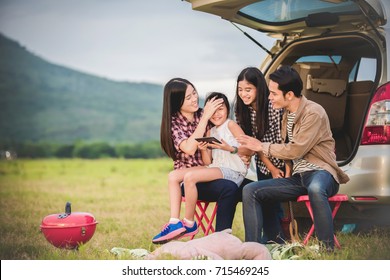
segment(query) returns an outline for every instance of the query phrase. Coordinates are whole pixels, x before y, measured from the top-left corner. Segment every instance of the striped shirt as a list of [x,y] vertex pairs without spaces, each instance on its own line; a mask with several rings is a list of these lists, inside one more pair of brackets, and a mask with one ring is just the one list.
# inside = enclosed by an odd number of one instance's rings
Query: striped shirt
[[[298,159],[292,160],[293,164],[293,168],[292,175],[299,173],[305,172],[306,171],[317,170],[321,170],[321,168],[311,163],[302,158]],[[289,142],[293,142],[293,133],[292,133],[294,121],[296,114],[294,113],[288,113],[287,116],[287,133],[289,141]]]
[[171,128],[173,144],[174,144],[176,160],[174,162],[174,169],[180,169],[187,168],[195,166],[204,165],[201,155],[200,151],[198,148],[194,155],[189,155],[180,150],[180,145],[183,141],[188,139],[194,132],[198,125],[203,114],[203,109],[199,109],[198,111],[194,113],[194,120],[191,122],[184,116],[179,112],[173,115],[171,121]]
[[[261,139],[258,139],[262,142],[277,143],[282,143],[281,134],[281,121],[283,113],[283,109],[273,109],[272,105],[269,101],[268,110],[269,128]],[[249,106],[251,116],[252,134],[253,137],[256,137],[257,130],[256,117],[256,112],[253,108]],[[270,172],[266,166],[256,153],[256,162],[260,172],[266,175],[270,174]],[[280,168],[284,167],[284,161],[273,157],[269,157],[269,159],[275,167]]]

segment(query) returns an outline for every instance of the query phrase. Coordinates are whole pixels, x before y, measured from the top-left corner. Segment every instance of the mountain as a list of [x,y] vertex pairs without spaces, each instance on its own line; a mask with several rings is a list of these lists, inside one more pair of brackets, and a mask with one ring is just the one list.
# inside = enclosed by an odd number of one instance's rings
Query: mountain
[[80,140],[88,142],[132,143],[159,139],[163,92],[163,85],[143,83],[118,82],[84,73],[50,63],[29,51],[18,43],[0,34],[0,142],[38,142],[71,143]]

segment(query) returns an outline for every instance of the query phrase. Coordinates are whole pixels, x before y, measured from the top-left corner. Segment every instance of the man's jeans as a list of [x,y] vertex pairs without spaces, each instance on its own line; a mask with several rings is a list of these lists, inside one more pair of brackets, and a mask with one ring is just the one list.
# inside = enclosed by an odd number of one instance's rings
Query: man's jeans
[[312,207],[317,238],[325,244],[329,248],[334,248],[334,242],[333,235],[334,233],[332,216],[328,198],[338,193],[339,185],[328,171],[320,170],[317,171],[308,171],[286,178],[264,180],[250,183],[243,188],[243,214],[245,230],[245,242],[252,241],[261,243],[262,229],[269,240],[277,241],[282,235],[282,230],[279,221],[278,213],[279,209],[278,202],[295,201],[299,196],[308,194]]

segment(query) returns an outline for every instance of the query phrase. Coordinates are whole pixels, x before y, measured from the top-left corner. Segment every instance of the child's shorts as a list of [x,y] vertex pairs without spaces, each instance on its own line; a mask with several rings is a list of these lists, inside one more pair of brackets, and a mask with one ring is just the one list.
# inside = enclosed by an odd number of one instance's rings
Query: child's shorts
[[244,176],[239,172],[233,170],[229,168],[221,167],[219,167],[223,175],[223,178],[228,180],[232,181],[238,185],[236,186],[240,186],[244,179]]

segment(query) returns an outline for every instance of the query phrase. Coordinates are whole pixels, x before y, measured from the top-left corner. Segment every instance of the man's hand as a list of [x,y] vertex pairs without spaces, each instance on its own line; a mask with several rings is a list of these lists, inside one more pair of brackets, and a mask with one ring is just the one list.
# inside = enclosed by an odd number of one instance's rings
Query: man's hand
[[253,137],[246,135],[242,135],[237,138],[237,141],[240,143],[241,147],[246,148],[253,151],[257,153],[262,152],[262,146],[261,141]]

